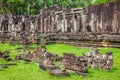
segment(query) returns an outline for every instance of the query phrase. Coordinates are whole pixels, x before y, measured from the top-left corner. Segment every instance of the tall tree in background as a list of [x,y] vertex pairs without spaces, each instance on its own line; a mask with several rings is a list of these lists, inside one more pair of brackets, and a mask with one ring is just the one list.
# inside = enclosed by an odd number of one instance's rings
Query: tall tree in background
[[10,14],[8,13],[14,14],[18,14],[16,15],[21,14],[37,14],[41,11],[40,10],[48,8],[56,5],[59,6],[68,6],[70,8],[85,7],[87,7],[91,5],[95,5],[111,1],[116,1],[114,0],[0,0],[0,14],[6,14],[4,13]]

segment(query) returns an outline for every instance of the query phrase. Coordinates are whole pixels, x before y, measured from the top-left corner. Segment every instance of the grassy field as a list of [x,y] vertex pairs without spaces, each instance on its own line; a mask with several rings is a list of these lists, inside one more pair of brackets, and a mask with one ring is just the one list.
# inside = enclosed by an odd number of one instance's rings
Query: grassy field
[[[31,62],[30,64],[26,64],[23,62],[18,62],[16,66],[9,66],[8,68],[4,69],[0,69],[0,80],[120,80],[120,49],[118,48],[100,48],[100,52],[103,53],[107,51],[113,51],[114,58],[114,62],[113,69],[110,71],[104,71],[100,69],[93,69],[89,68],[89,72],[87,77],[82,77],[84,76],[77,75],[71,72],[69,77],[65,77],[53,76],[49,75],[49,73],[41,70],[35,62]],[[63,51],[64,52],[68,52],[76,54],[77,56],[81,56],[82,54],[82,52],[87,52],[90,50],[87,48],[78,48],[73,46],[62,44],[50,44],[52,45],[47,45],[47,50],[50,52],[55,53],[61,56],[62,56]],[[0,50],[2,51],[6,50],[10,50],[11,53],[10,56],[13,60],[14,59],[16,54],[22,53],[24,52],[18,52],[16,49],[20,47],[24,47],[19,45],[11,46],[7,45],[9,44],[0,44]],[[11,63],[9,62],[8,62],[2,59],[0,59],[0,64],[3,63]],[[35,47],[35,45],[34,45],[31,47]]]

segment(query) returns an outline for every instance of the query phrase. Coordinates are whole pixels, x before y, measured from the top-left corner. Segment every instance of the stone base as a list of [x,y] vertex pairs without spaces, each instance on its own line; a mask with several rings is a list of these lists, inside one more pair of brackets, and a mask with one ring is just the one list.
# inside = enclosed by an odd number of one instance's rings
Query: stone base
[[85,73],[77,71],[75,73],[83,76],[87,76],[88,73]]
[[54,65],[49,65],[39,64],[40,69],[47,71],[54,70],[58,68]]
[[66,72],[56,69],[58,70],[51,70],[49,73],[49,74],[57,76],[70,76],[69,72],[64,71]]

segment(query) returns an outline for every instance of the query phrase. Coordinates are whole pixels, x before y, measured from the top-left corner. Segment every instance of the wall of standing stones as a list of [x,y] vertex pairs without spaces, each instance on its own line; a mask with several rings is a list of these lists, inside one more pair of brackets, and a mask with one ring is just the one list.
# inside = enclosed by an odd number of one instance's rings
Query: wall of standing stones
[[89,7],[85,9],[81,8],[70,9],[66,7],[57,7],[59,6],[52,7],[48,9],[41,11],[40,14],[36,15],[17,15],[5,14],[0,16],[0,35],[2,38],[5,37],[9,38],[12,42],[15,39],[19,40],[18,39],[22,41],[21,39],[27,39],[22,42],[26,42],[28,38],[33,40],[31,41],[34,42],[33,39],[35,39],[39,37],[37,36],[43,34],[47,35],[48,38],[52,40],[60,38],[63,39],[71,39],[86,40],[101,41],[106,40],[114,42],[114,41],[119,42],[120,38],[120,21],[120,8],[119,10],[120,5],[120,1],[119,1],[112,3],[112,2]]

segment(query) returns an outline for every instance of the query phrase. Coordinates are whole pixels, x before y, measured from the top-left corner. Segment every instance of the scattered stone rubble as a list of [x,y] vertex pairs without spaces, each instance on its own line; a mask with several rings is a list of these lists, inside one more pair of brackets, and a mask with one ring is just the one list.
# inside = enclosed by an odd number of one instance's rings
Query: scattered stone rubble
[[33,59],[39,63],[40,70],[41,69],[47,71],[49,71],[50,74],[53,75],[65,76],[69,76],[69,73],[67,71],[63,71],[58,68],[60,67],[57,67],[54,63],[54,61],[61,61],[62,58],[55,54],[47,52],[44,48],[36,48],[33,53]]
[[45,60],[43,63],[39,64],[39,67],[43,70],[47,71],[56,70],[57,68],[56,64],[55,66],[54,63],[51,61]]
[[[7,50],[3,52],[0,51],[0,58],[2,58],[6,60],[7,61],[12,61],[12,59],[11,59],[9,54],[11,53]],[[0,68],[6,68],[13,65],[18,65],[16,63],[10,62],[11,63],[1,64],[0,63]]]
[[[63,57],[62,58],[57,55],[47,52],[46,49],[42,48],[35,48],[35,49],[32,54],[27,50],[25,50],[24,54],[20,54],[16,56],[16,60],[22,60],[20,59],[24,60],[23,59],[27,61],[35,61],[40,64],[39,65],[40,69],[47,71],[52,75],[67,76],[69,76],[70,75],[68,71],[66,70],[70,70],[76,73],[77,74],[79,74],[83,76],[87,76],[88,72],[88,68],[89,66],[93,68],[100,68],[104,70],[108,70],[107,71],[112,69],[113,61],[113,57],[112,52],[106,52],[105,54],[101,54],[99,53],[99,49],[94,49],[96,48],[91,49],[91,51],[89,52],[83,53],[83,56],[76,56],[73,54],[67,53],[63,53]],[[55,62],[57,61],[61,63],[62,63],[62,68],[56,65]]]
[[0,50],[0,58],[4,58],[5,60],[10,61],[12,60],[9,55],[10,53],[10,52],[6,50],[7,51],[1,52]]
[[16,63],[8,63],[6,64],[0,64],[0,67],[3,68],[7,68],[9,66],[13,66],[18,64]]
[[27,50],[25,50],[24,54],[20,54],[16,55],[16,58],[14,59],[19,60],[33,61],[37,61],[35,62],[39,63],[40,70],[41,69],[46,71],[50,71],[48,72],[52,75],[66,76],[69,76],[69,73],[65,70],[58,69],[60,68],[58,67],[54,64],[54,61],[60,61],[63,59],[56,54],[50,53],[45,50],[47,49],[41,48],[35,48],[35,49],[32,54]]
[[36,48],[33,53],[33,56],[34,60],[38,62],[38,63],[42,63],[46,60],[51,61],[57,61],[61,60],[61,56],[60,58],[58,55],[51,53],[47,52],[44,48]]
[[51,75],[62,76],[70,76],[69,72],[68,72],[65,70],[55,69],[57,70],[52,70],[49,72]]
[[15,60],[21,60],[22,59],[28,61],[32,61],[33,57],[33,55],[29,52],[31,51],[26,50],[25,49],[24,54],[20,54],[16,55]]
[[87,62],[89,66],[91,66],[93,68],[97,68],[97,67],[102,69],[105,70],[111,70],[112,69],[113,61],[113,57],[112,52],[106,52],[105,54],[101,54],[99,53],[99,49],[91,49],[91,52],[83,53],[83,54],[88,60],[88,62]]
[[71,70],[78,74],[85,76],[86,76],[88,72],[87,65],[87,58],[83,57],[78,57],[73,54],[65,53],[64,53],[63,57],[63,61],[62,59],[64,67],[67,69]]

